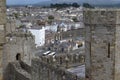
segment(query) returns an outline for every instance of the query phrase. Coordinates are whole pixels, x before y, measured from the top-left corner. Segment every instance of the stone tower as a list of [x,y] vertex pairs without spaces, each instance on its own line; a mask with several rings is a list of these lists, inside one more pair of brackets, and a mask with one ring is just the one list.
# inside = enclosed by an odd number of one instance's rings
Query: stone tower
[[3,78],[2,72],[3,74],[2,70],[3,72],[2,65],[2,57],[3,49],[3,45],[5,42],[5,32],[6,18],[6,0],[0,0],[0,80],[4,79]]
[[86,37],[85,40],[86,44],[86,50],[85,48],[86,54],[86,60],[85,58],[86,64],[86,80],[120,80],[120,10],[118,9],[85,9],[84,12],[84,21],[86,33]]

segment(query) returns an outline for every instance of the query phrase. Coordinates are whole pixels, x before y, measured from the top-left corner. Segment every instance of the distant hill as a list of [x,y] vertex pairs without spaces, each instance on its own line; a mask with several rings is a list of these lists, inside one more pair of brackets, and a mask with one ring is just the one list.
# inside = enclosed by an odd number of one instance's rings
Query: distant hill
[[60,3],[58,4],[63,3],[74,3],[75,2],[79,4],[88,3],[94,6],[101,7],[120,7],[120,1],[115,1],[111,0],[107,1],[109,0],[93,0],[95,1],[87,0],[52,0],[50,1],[45,1],[39,2],[35,4],[32,5],[37,6],[50,6],[50,4]]
[[[49,1],[44,1],[36,3],[31,3],[30,5],[37,6],[50,6],[50,4],[60,3],[58,4],[63,3],[74,3],[75,2],[79,4],[88,3],[94,6],[101,7],[120,7],[120,1],[116,0],[115,1],[113,0],[47,0]],[[30,4],[18,4],[19,5],[28,5]],[[16,5],[17,5],[17,4],[16,4]]]
[[73,1],[75,0],[69,0],[71,1],[67,0],[58,0],[60,1],[56,0],[54,1],[47,1],[39,2],[35,4],[32,5],[37,6],[50,6],[50,4],[53,4],[60,3],[58,4],[62,3],[60,4],[65,3],[72,3],[77,2],[75,3],[81,4],[79,0],[75,1],[77,0]]
[[120,3],[116,3],[118,4],[105,4],[107,5],[103,4],[94,4],[93,6],[97,7],[110,8],[120,8]]

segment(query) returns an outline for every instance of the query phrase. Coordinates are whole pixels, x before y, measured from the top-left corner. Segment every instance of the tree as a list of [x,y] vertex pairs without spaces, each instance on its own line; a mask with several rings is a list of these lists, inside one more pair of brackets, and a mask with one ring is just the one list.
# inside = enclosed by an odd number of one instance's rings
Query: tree
[[14,16],[17,20],[19,18],[19,14],[17,13],[13,13]]
[[21,25],[17,28],[26,28],[26,26],[25,25]]
[[49,20],[53,20],[54,18],[55,17],[51,15],[49,16],[48,17]]
[[73,2],[72,7],[74,7],[78,8],[80,5],[76,3],[74,3]]
[[77,17],[73,17],[72,19],[74,22],[78,22],[78,21]]
[[60,8],[72,7],[70,6],[75,7],[76,7],[76,8],[80,6],[78,3],[74,3],[70,4],[66,3],[59,3],[61,4],[57,3],[55,4],[51,4],[50,6],[51,8],[55,8],[62,9]]
[[88,3],[83,3],[83,7],[88,8],[95,8],[93,6]]

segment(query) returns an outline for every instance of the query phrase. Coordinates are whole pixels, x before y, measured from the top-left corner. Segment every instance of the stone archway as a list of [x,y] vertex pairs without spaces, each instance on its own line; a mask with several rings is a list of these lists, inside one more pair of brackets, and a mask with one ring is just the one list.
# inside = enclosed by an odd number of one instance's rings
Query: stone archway
[[16,60],[20,61],[21,59],[21,54],[19,53],[17,53],[16,58]]

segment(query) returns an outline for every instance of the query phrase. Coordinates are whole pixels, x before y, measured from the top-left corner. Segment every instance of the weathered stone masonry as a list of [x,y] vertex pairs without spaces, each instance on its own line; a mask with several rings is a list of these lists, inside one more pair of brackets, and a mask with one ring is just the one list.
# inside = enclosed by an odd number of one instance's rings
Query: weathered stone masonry
[[[67,55],[63,54],[65,55],[60,56],[62,55],[56,56],[55,61],[54,59],[51,55],[51,57],[42,57],[37,59],[37,58],[32,60],[32,80],[84,80],[84,78],[80,77],[79,77],[75,74],[71,73],[65,69],[75,66],[75,64],[77,64],[76,66],[78,66],[84,64],[84,57],[81,57],[84,55],[77,55],[80,57],[76,59],[76,61],[73,60],[72,57],[75,58],[77,57],[75,56],[67,54],[69,55]],[[64,57],[68,57],[68,62],[67,60],[66,62],[67,59]]]
[[85,58],[86,56],[85,62],[86,60],[86,79],[91,80],[119,80],[120,78],[120,66],[119,68],[120,60],[120,42],[120,10],[116,9],[87,9],[85,10],[84,11],[84,19],[86,34],[86,40],[85,38],[86,46],[85,50],[86,55]]
[[[4,46],[4,51],[3,49],[4,53],[2,58],[4,65],[3,63],[3,68],[4,80],[8,80],[10,78],[5,75],[9,75],[7,67],[8,69],[9,65],[8,64],[12,62],[21,61],[22,61],[27,64],[30,65],[31,65],[31,60],[33,56],[33,52],[35,48],[34,39],[34,37],[29,33],[24,32],[20,31],[19,31],[9,34],[12,36],[6,36],[6,44]],[[19,67],[26,68],[27,68],[27,66],[21,66]],[[14,73],[13,76],[15,76]],[[17,74],[16,72],[15,74]]]
[[6,76],[7,80],[31,80],[31,67],[23,62],[20,62],[16,61],[14,62],[10,62],[7,67],[8,70],[7,71],[8,75],[7,73]]
[[0,0],[0,80],[3,80],[3,71],[2,58],[3,50],[3,46],[5,42],[5,33],[6,19],[6,0]]

